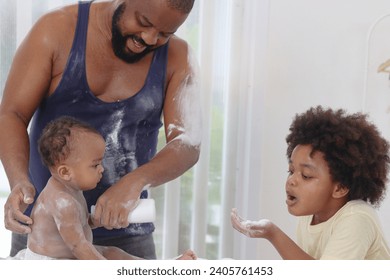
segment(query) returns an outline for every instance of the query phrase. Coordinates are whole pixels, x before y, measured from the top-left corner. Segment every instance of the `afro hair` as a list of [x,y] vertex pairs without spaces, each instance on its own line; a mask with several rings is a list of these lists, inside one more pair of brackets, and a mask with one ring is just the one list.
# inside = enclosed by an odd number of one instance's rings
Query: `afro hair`
[[296,145],[310,145],[313,153],[317,151],[323,153],[324,158],[328,165],[332,179],[350,190],[348,200],[354,200],[361,199],[375,206],[379,206],[380,202],[384,199],[386,191],[387,176],[389,168],[389,144],[380,134],[375,126],[367,120],[367,115],[361,113],[357,113],[349,115],[343,110],[324,109],[320,106],[310,109],[304,113],[296,115],[290,127],[290,133],[286,138],[287,146],[287,156],[289,160]]

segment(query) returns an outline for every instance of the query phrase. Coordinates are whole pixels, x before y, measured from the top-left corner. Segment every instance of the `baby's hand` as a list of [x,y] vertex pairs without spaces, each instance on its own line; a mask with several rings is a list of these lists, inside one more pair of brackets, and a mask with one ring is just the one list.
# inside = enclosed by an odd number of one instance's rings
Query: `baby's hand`
[[263,219],[258,221],[254,221],[244,220],[238,215],[237,210],[238,209],[233,208],[231,214],[231,222],[234,229],[247,236],[253,238],[268,238],[271,229],[273,225],[269,220]]
[[88,223],[92,230],[93,229],[94,229],[98,227],[98,226],[94,224],[91,214],[89,214],[88,217]]
[[189,249],[186,251],[181,255],[176,258],[178,260],[196,260],[197,258],[196,254],[191,250]]

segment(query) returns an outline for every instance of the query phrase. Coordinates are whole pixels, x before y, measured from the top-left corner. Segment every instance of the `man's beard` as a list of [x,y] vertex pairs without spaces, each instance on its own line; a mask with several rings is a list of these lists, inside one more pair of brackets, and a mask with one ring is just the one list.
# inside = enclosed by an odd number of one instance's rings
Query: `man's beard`
[[[114,53],[118,58],[128,63],[136,63],[144,57],[150,52],[154,50],[151,46],[146,44],[139,36],[131,35],[123,36],[118,25],[121,18],[125,9],[125,3],[122,3],[115,11],[112,20],[112,38],[111,40]],[[135,53],[128,49],[127,48],[126,43],[129,39],[131,40],[136,39],[137,42],[146,46],[146,49],[140,53]]]

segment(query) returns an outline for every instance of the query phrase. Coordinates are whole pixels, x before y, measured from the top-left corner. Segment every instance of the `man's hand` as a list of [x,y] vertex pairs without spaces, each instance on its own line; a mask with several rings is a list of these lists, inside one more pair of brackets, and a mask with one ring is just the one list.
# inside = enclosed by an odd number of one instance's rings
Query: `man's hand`
[[139,193],[135,194],[131,194],[127,189],[125,189],[118,185],[113,185],[98,199],[96,204],[94,213],[92,219],[94,226],[102,226],[109,230],[114,229],[125,228],[129,226],[128,216],[130,212],[134,210],[137,206],[139,202]]
[[33,222],[31,218],[23,214],[29,205],[33,203],[35,194],[35,190],[34,186],[30,183],[21,183],[14,186],[5,204],[4,209],[4,222],[6,229],[10,230],[16,233],[22,234],[31,233],[31,228],[29,227]]

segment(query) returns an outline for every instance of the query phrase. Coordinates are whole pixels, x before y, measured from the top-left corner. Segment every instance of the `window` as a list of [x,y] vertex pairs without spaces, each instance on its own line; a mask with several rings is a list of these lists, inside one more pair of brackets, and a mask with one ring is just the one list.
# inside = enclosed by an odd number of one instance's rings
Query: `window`
[[[256,198],[258,191],[248,189],[252,180],[256,180],[259,172],[246,168],[254,163],[251,155],[259,149],[260,145],[251,141],[256,138],[258,121],[261,112],[256,105],[260,103],[262,94],[260,68],[263,64],[259,62],[265,52],[266,38],[266,16],[260,17],[258,11],[267,12],[268,1],[246,0],[196,0],[194,8],[186,22],[176,34],[187,40],[197,55],[201,69],[202,83],[202,109],[204,129],[201,156],[198,164],[180,178],[152,190],[151,195],[156,199],[158,217],[156,222],[155,241],[159,258],[171,258],[188,248],[194,249],[200,258],[215,259],[234,256],[233,236],[229,218],[231,206],[241,206],[248,210],[247,204],[253,205],[251,211],[257,210]],[[45,12],[56,7],[77,2],[73,0],[56,1],[52,0],[16,1],[0,0],[0,37],[1,41],[0,58],[0,86],[3,92],[4,85],[15,50],[37,18]],[[7,181],[0,165],[0,203],[4,203],[9,191]],[[7,256],[9,248],[8,244],[1,247],[0,256]],[[160,146],[164,143],[164,135],[160,132]],[[254,40],[249,40],[253,34],[261,34]],[[2,240],[5,231],[3,225],[0,230]],[[238,149],[242,145],[246,149]]]

